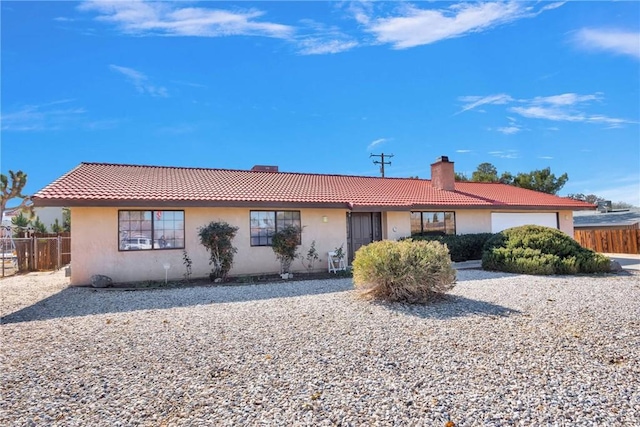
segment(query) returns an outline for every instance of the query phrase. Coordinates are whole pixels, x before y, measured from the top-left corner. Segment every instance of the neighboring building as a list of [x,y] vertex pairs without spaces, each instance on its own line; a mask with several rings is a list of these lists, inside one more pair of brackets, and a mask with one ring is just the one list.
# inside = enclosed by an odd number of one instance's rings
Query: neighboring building
[[631,209],[617,210],[613,210],[606,212],[579,212],[574,215],[574,226],[575,230],[590,230],[599,229],[603,230],[626,229],[640,229],[640,209],[636,208]]
[[[63,207],[41,207],[43,206],[34,208],[34,215],[32,219],[33,221],[37,216],[46,227],[49,232],[50,232],[56,219],[61,227],[63,223]],[[2,216],[2,226],[12,226],[12,218],[20,214],[21,210],[16,208],[6,208]],[[26,216],[30,215],[27,213],[22,213]]]
[[[71,209],[72,235],[72,285],[88,284],[92,274],[107,274],[117,282],[164,279],[164,264],[170,264],[169,277],[181,278],[184,273],[182,257],[185,249],[192,260],[194,277],[207,276],[210,271],[208,254],[199,241],[197,229],[213,221],[223,220],[240,228],[233,243],[238,249],[231,275],[276,273],[280,267],[270,246],[271,233],[290,224],[302,228],[300,253],[305,254],[313,241],[323,261],[318,263],[318,268],[326,267],[326,254],[341,246],[345,247],[350,262],[358,248],[373,241],[385,239],[395,240],[415,234],[444,233],[462,234],[499,231],[515,225],[536,224],[551,226],[573,236],[573,210],[595,209],[594,205],[574,200],[497,183],[455,182],[453,162],[442,156],[431,167],[432,180],[278,172],[276,167],[261,166],[250,171],[195,168],[83,163],[37,193],[33,198],[35,206],[65,206]],[[303,270],[302,264],[295,262],[294,269]]]

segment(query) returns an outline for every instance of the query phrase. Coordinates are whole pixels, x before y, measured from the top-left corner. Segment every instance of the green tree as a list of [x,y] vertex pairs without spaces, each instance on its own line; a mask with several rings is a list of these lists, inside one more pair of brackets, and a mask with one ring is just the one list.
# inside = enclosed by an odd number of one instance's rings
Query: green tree
[[469,180],[469,178],[463,173],[461,173],[455,172],[455,178],[454,176],[455,181],[460,182],[468,182]]
[[35,219],[32,223],[33,229],[34,227],[35,232],[40,233],[47,233],[47,228],[45,224],[41,222],[38,216],[37,215]]
[[21,237],[19,233],[26,230],[30,224],[30,220],[21,212],[16,216],[12,217],[11,222],[14,228],[14,237]]
[[472,173],[471,182],[498,182],[499,180],[498,173],[496,167],[490,163],[486,162],[478,165],[477,169]]
[[478,165],[477,170],[473,172],[471,182],[497,182],[555,195],[565,185],[568,180],[568,175],[565,173],[558,178],[552,173],[549,167],[539,170],[535,170],[528,173],[519,173],[515,176],[509,172],[504,172],[499,176],[496,167],[490,163],[486,162]]
[[503,172],[500,177],[498,182],[509,185],[514,185],[514,176],[509,172]]
[[54,221],[54,222],[51,227],[51,231],[54,233],[58,233],[57,234],[62,232],[62,227],[59,222],[58,218],[57,217]]
[[0,174],[0,193],[1,191],[0,200],[1,203],[0,208],[0,219],[4,213],[8,201],[14,198],[18,198],[22,200],[16,208],[23,210],[28,209],[32,214],[32,205],[30,196],[23,195],[22,192],[27,182],[27,175],[21,171],[15,172],[10,170],[8,178],[5,174]]
[[565,184],[568,180],[568,175],[565,173],[559,177],[556,177],[551,171],[549,167],[539,170],[535,170],[529,173],[520,173],[514,178],[513,185],[519,187],[533,190],[555,195]]
[[63,208],[62,214],[63,216],[63,221],[62,228],[64,232],[70,232],[71,230],[71,218],[70,209],[68,208]]

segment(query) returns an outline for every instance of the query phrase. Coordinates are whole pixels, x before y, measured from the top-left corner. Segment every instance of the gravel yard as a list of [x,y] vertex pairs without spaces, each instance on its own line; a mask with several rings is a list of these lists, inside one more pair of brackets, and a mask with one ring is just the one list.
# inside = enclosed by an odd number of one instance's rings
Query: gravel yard
[[369,303],[355,298],[350,279],[239,286],[132,291],[67,288],[63,272],[19,276],[1,280],[0,425],[94,426],[307,425],[353,425],[444,426],[450,420],[456,426],[555,425],[640,426],[640,275],[636,273],[590,277],[538,277],[460,270],[456,287],[445,299],[426,306]]

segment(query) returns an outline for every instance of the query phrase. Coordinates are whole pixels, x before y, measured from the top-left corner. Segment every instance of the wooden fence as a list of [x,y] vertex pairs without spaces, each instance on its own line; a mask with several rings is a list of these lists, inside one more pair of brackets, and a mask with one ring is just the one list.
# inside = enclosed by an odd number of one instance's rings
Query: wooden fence
[[13,239],[17,260],[17,270],[21,272],[54,270],[70,263],[71,259],[71,245],[70,232],[57,234],[47,234],[37,233],[29,237],[18,237]]
[[574,230],[574,239],[583,247],[602,253],[617,253],[640,254],[640,229],[616,229],[612,230],[600,229],[594,230]]

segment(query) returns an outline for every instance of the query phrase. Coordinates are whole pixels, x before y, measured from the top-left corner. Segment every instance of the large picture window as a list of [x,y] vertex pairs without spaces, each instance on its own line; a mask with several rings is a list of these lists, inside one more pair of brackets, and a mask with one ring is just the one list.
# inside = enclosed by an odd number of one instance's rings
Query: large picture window
[[251,246],[272,246],[272,237],[275,232],[283,229],[289,226],[293,226],[301,229],[300,211],[250,211],[250,233]]
[[411,235],[432,235],[455,234],[455,212],[411,212]]
[[184,219],[184,211],[169,211],[141,210],[127,211],[121,210],[118,215],[119,250],[123,251],[144,250],[173,249],[183,249],[185,244]]

